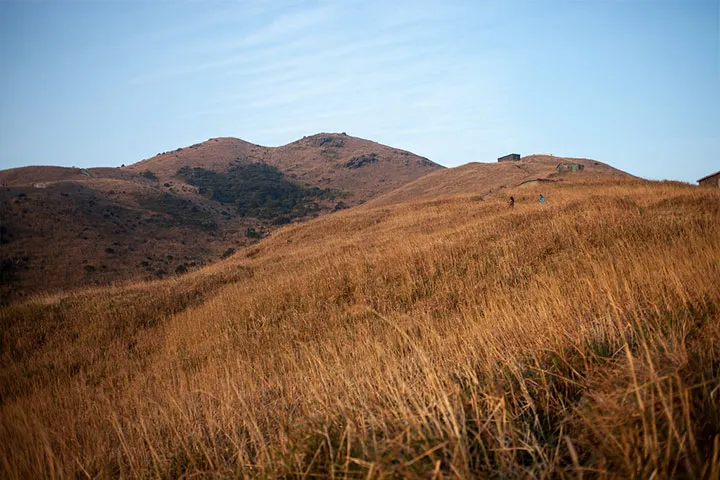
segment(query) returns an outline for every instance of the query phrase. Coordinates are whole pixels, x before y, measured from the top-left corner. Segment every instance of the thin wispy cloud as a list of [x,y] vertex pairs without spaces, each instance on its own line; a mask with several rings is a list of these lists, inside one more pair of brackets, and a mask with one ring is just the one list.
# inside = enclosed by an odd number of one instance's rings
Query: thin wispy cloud
[[[131,78],[128,84],[135,85],[180,77],[261,64],[274,56],[310,47],[307,41],[298,40],[310,30],[332,19],[332,9],[326,6],[320,6],[311,9],[280,15],[259,26],[254,22],[248,22],[246,18],[235,15],[224,15],[214,16],[204,21],[205,28],[200,28],[205,34],[200,45],[187,42],[181,31],[173,31],[164,35],[178,43],[172,47],[176,58],[184,57],[182,63],[173,67],[152,70]],[[228,40],[227,34],[215,32],[219,24],[233,30],[233,40]]]
[[333,20],[333,9],[326,6],[322,6],[306,11],[302,11],[289,14],[284,14],[275,19],[264,27],[252,32],[243,39],[240,47],[248,47],[262,45],[276,44],[292,38],[298,35],[305,34],[310,30],[318,27],[329,21]]

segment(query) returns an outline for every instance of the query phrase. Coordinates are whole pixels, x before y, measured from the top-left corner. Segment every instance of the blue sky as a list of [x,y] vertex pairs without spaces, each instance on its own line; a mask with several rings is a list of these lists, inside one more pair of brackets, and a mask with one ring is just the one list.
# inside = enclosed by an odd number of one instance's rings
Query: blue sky
[[718,0],[452,1],[303,0],[205,1],[0,1],[0,169],[26,165],[118,166],[213,137],[232,136],[265,146],[279,146],[318,132],[342,132],[412,151],[449,167],[475,161],[491,161],[507,152],[538,153],[595,158],[642,177],[691,181],[720,169],[720,10]]

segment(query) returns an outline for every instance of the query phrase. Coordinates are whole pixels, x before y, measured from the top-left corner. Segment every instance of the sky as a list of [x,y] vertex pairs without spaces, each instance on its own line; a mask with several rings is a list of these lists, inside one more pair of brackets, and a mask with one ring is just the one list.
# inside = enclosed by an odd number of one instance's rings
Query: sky
[[597,159],[640,177],[691,182],[720,169],[720,0],[510,0],[502,1],[346,0],[258,0],[238,1],[106,0],[62,1],[0,0],[0,169],[29,165],[118,166],[215,137],[229,136],[266,146],[279,146],[319,132],[341,132],[411,151],[450,168],[470,162],[492,162],[506,153],[540,153]]

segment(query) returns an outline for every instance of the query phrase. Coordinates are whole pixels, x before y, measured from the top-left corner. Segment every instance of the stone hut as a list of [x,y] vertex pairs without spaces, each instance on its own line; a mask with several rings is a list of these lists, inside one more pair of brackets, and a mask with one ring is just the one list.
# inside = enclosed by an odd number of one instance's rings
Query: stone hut
[[697,181],[700,186],[707,186],[716,187],[716,188],[720,187],[720,171],[714,173],[704,177],[698,180]]
[[515,153],[512,153],[498,158],[498,162],[513,161],[520,161],[520,155]]
[[583,164],[564,162],[557,165],[556,170],[559,173],[563,173],[581,171],[585,169]]

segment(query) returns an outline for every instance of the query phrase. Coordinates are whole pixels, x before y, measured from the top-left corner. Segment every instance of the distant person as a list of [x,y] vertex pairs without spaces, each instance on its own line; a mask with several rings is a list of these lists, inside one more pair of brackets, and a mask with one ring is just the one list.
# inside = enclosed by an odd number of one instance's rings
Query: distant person
[[540,194],[539,199],[539,203],[542,204],[545,202],[545,198],[544,195]]
[[512,196],[511,196],[508,204],[509,208],[513,208],[515,203],[514,197]]

